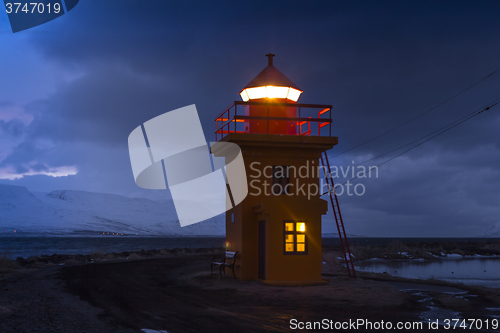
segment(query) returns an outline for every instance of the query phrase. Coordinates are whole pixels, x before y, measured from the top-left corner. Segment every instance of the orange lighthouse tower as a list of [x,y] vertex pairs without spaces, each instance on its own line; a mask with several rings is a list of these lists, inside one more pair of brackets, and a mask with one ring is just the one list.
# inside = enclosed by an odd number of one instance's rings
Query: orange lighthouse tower
[[355,275],[349,252],[337,199],[333,191],[333,182],[324,171],[330,169],[325,152],[338,143],[338,138],[331,135],[331,105],[301,104],[297,102],[303,91],[274,66],[272,54],[268,54],[268,66],[240,91],[241,101],[236,101],[215,119],[216,141],[236,143],[241,149],[248,180],[248,195],[240,204],[226,212],[226,246],[228,251],[238,251],[235,267],[236,277],[242,279],[259,279],[272,284],[299,284],[322,283],[322,232],[321,217],[328,211],[328,202],[319,197],[328,190],[349,274]]

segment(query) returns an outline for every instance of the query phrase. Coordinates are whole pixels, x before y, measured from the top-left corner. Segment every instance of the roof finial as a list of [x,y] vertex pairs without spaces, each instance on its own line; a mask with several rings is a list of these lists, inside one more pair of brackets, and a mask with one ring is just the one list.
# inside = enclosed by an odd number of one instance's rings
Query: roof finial
[[268,66],[273,66],[273,58],[275,55],[271,53],[270,53],[266,55],[268,58]]

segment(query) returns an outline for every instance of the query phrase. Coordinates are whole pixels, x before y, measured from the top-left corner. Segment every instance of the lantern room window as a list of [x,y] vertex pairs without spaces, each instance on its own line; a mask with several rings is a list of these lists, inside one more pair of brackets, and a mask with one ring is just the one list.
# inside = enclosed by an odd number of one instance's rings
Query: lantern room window
[[246,102],[246,101],[265,98],[274,99],[278,98],[283,99],[287,99],[297,103],[302,91],[291,87],[277,86],[268,86],[263,86],[248,88],[243,89],[240,93],[242,100]]
[[297,255],[303,254],[307,254],[307,247],[306,222],[284,221],[284,254],[291,255],[293,254]]

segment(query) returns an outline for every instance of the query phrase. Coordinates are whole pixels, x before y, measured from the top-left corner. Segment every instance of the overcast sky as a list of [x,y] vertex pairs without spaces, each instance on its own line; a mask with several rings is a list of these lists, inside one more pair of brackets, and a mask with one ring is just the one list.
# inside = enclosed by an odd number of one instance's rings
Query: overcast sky
[[[168,192],[142,190],[135,185],[128,156],[127,139],[130,132],[140,124],[162,113],[196,103],[207,141],[213,141],[214,117],[239,97],[238,92],[267,65],[266,53],[273,52],[275,66],[305,91],[298,102],[334,105],[333,134],[339,137],[339,145],[328,153],[333,156],[380,134],[431,108],[485,77],[500,67],[500,1],[272,1],[258,2],[82,0],[71,12],[41,26],[15,34],[11,32],[6,12],[0,11],[0,183],[25,186],[32,191],[67,189],[112,193],[135,197],[168,198]],[[379,178],[361,181],[367,188],[363,197],[342,195],[339,199],[348,233],[372,236],[473,236],[500,219],[500,109],[499,105],[379,168]],[[382,154],[429,133],[479,108],[500,97],[500,76],[498,72],[459,96],[415,121],[381,138],[332,159],[335,165],[351,165]],[[393,156],[396,152],[366,164],[376,165]]]

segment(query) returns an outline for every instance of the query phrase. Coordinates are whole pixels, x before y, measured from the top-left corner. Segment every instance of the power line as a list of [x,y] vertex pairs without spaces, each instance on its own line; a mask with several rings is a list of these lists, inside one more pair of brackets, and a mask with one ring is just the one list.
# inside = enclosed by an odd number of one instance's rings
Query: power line
[[424,112],[399,125],[383,133],[364,142],[358,145],[348,149],[340,153],[329,158],[333,158],[353,150],[375,140],[387,134],[392,132],[401,127],[415,120],[432,111],[451,100],[485,80],[499,71],[500,71],[500,68],[499,68],[489,74],[473,84],[464,89],[440,103],[431,108]]
[[[379,164],[375,166],[371,166],[368,171],[370,171],[374,168],[377,168],[412,150],[448,131],[459,125],[492,108],[500,103],[500,98],[494,101],[488,106],[476,111],[453,122],[443,127],[438,130],[424,136],[410,143],[400,147],[392,151],[398,150],[410,144],[420,140],[434,133],[440,132],[402,152]],[[353,178],[339,185],[344,185],[366,174],[366,170],[362,175]],[[321,196],[329,193],[329,190],[320,195]],[[377,156],[376,158],[390,153],[390,152]],[[361,164],[374,159],[375,158],[359,163]]]
[[465,116],[450,123],[432,132],[413,141],[392,150],[377,156],[364,161],[357,164],[354,166],[357,166],[376,159],[401,149],[414,143],[419,141],[452,125],[456,123],[461,121],[463,119],[470,117],[471,115],[475,116],[481,112],[482,112],[496,105],[497,102],[500,101],[500,98],[499,98],[484,106],[470,113]]

